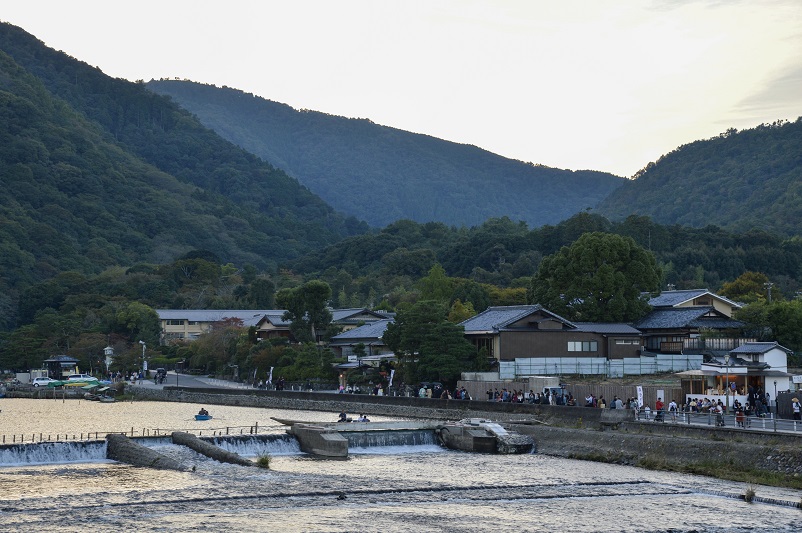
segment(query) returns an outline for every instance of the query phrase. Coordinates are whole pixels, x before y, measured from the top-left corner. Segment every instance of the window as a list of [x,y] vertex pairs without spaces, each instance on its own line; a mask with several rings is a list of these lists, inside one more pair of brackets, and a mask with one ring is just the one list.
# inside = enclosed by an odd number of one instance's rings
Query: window
[[618,345],[639,345],[640,343],[638,339],[615,339],[615,344]]
[[173,319],[169,319],[166,321],[167,325],[183,325],[185,321],[181,320]]
[[575,352],[579,351],[584,352],[598,352],[598,345],[597,341],[568,341],[568,352]]

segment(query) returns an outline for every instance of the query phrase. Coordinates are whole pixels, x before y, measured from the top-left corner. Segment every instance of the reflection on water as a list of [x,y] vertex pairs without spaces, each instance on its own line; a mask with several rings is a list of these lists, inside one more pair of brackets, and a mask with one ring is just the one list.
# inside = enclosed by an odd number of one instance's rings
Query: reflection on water
[[[29,442],[34,435],[38,441],[40,435],[53,437],[67,435],[77,438],[81,435],[100,433],[102,437],[106,433],[113,432],[139,435],[168,434],[172,431],[186,431],[204,435],[247,432],[251,426],[283,431],[284,427],[269,417],[298,419],[300,412],[309,421],[334,422],[338,413],[308,412],[245,407],[221,406],[166,402],[129,402],[103,403],[81,400],[60,400],[2,399],[0,418],[0,442],[10,443],[13,435],[18,442],[21,435]],[[214,418],[207,421],[195,421],[194,416],[202,406],[208,409]],[[375,421],[392,420],[386,417],[372,417]]]
[[[635,468],[530,455],[506,456],[469,454],[417,446],[384,449],[382,453],[352,455],[346,460],[325,460],[301,454],[275,455],[268,470],[218,463],[180,446],[162,443],[159,450],[196,467],[194,472],[155,471],[111,462],[0,467],[0,530],[17,530],[102,531],[144,529],[150,531],[336,531],[477,531],[500,530],[531,531],[750,531],[755,530],[794,531],[802,516],[799,509],[761,503],[747,504],[734,498],[746,489],[743,484],[672,473],[652,472]],[[147,420],[165,428],[188,419],[200,407],[186,404],[130,403],[140,419],[125,419],[118,410],[102,421],[109,424],[132,425]],[[236,422],[268,424],[270,416],[330,421],[329,413],[296,412],[206,406]],[[801,491],[757,487],[758,496],[798,503]],[[87,424],[95,422],[87,407],[75,408],[72,423],[85,429]],[[4,400],[2,417],[9,408]],[[47,423],[37,420],[45,432]]]

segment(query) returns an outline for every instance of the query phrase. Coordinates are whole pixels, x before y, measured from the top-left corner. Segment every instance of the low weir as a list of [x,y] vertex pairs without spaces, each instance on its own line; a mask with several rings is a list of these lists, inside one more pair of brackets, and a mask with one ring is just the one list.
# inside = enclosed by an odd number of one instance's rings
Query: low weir
[[[50,442],[0,445],[0,466],[47,464],[58,464],[88,462],[107,462],[107,440],[100,440],[68,442]],[[199,440],[231,453],[245,457],[299,455],[303,453],[296,438],[290,434],[278,434],[199,437]],[[352,453],[382,453],[382,450],[392,448],[394,453],[404,448],[427,446],[440,448],[434,430],[421,430],[386,433],[369,432],[348,434],[347,438]],[[133,443],[151,449],[162,449],[166,447],[177,446],[169,435],[158,437],[136,437],[128,439]]]
[[[87,462],[107,462],[107,440],[93,440],[91,441],[61,442],[50,442],[0,445],[0,466],[35,464],[57,464]],[[270,435],[201,437],[202,440],[230,452],[245,456],[274,455],[293,455],[302,453],[296,440],[291,436],[283,434]],[[151,449],[174,445],[170,436],[160,437],[138,437],[130,439],[134,443]]]

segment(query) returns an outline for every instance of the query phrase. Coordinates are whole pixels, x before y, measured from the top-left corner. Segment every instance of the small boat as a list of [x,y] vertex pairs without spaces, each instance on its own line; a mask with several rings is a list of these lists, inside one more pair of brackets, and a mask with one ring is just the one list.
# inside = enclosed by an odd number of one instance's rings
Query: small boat
[[209,420],[213,418],[212,415],[206,414],[204,415],[200,414],[196,414],[195,416],[195,420],[198,421],[202,421]]

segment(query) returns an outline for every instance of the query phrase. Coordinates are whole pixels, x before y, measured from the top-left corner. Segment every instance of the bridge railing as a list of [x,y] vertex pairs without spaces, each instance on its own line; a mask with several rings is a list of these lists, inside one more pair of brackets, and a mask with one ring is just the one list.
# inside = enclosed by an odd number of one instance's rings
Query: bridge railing
[[634,412],[635,421],[651,422],[680,425],[703,425],[715,427],[724,427],[749,430],[757,430],[764,431],[802,433],[802,421],[778,418],[772,413],[768,413],[764,416],[750,416],[731,414],[718,414],[710,412],[663,412],[639,410]]

